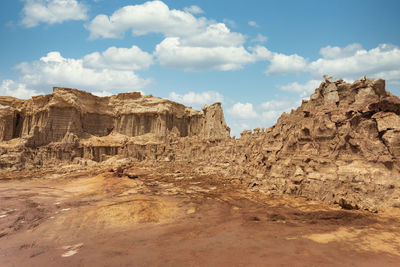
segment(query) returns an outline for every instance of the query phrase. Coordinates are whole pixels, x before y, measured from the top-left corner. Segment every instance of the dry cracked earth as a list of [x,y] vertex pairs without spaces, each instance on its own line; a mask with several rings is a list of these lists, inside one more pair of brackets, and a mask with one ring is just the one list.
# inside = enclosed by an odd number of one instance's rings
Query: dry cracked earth
[[226,179],[207,170],[207,166],[190,166],[180,162],[151,164],[142,162],[128,165],[120,169],[86,167],[71,165],[50,169],[4,173],[0,181],[0,266],[400,266],[400,213],[389,210],[376,214],[364,211],[344,210],[337,206],[327,205],[294,196],[259,193],[256,185],[248,186],[238,179]]

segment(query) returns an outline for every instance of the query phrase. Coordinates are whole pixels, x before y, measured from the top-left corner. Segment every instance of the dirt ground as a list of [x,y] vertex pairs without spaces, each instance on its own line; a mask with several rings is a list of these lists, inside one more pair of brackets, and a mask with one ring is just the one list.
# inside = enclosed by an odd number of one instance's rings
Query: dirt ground
[[350,211],[300,198],[262,194],[241,184],[239,180],[222,178],[215,174],[201,174],[192,166],[176,163],[161,163],[156,166],[137,163],[124,170],[124,175],[119,175],[117,170],[94,168],[80,169],[70,165],[59,169],[22,172],[2,173],[0,179],[0,266],[400,266],[400,216],[397,210],[381,212],[377,214],[361,211]]

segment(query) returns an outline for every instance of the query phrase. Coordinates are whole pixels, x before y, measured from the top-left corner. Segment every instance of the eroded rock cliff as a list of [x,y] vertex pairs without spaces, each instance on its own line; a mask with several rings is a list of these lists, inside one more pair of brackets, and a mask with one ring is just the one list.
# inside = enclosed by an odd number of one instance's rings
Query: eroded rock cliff
[[385,90],[385,80],[363,78],[351,84],[343,81],[326,78],[306,102],[289,114],[284,113],[273,127],[243,132],[240,139],[229,138],[229,128],[225,122],[221,105],[217,103],[203,108],[203,113],[174,102],[150,96],[143,96],[139,93],[130,93],[101,98],[75,89],[55,88],[53,94],[35,97],[25,101],[7,97],[0,97],[0,153],[0,168],[30,169],[62,162],[70,162],[81,164],[111,164],[117,159],[127,159],[135,161],[146,161],[150,164],[160,161],[172,161],[183,162],[200,173],[216,172],[249,188],[270,194],[293,194],[340,205],[344,208],[377,210],[383,207],[400,207],[400,99]]
[[161,138],[172,134],[178,137],[193,136],[198,136],[206,138],[229,138],[230,129],[226,126],[221,107],[219,103],[204,107],[203,113],[175,102],[151,96],[143,96],[138,92],[120,94],[109,97],[98,97],[86,92],[73,89],[55,87],[52,95],[37,96],[25,101],[7,97],[0,97],[0,141],[6,141],[16,138],[21,138],[25,145],[31,147],[38,147],[54,142],[67,141],[74,137],[84,139],[94,136],[103,137],[115,132],[130,137],[138,136],[151,133]]
[[[274,126],[263,131],[258,130],[251,134],[246,132],[236,144],[244,150],[239,160],[241,165],[247,166],[246,171],[253,177],[253,181],[268,191],[278,191],[306,196],[315,199],[338,203],[346,208],[366,208],[374,210],[377,205],[386,204],[396,206],[400,204],[400,99],[385,90],[385,80],[363,78],[350,84],[342,80],[334,81],[327,78],[307,101],[303,101],[300,107],[289,114],[283,114]],[[236,154],[241,155],[239,150]]]

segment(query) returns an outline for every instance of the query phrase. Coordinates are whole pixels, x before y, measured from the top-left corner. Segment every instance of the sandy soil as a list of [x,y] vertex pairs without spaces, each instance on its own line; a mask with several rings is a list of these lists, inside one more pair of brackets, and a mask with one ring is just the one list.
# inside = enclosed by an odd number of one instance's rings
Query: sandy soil
[[0,266],[400,266],[400,217],[398,211],[389,211],[377,214],[361,211],[350,211],[294,197],[261,194],[254,189],[247,189],[237,180],[224,179],[215,174],[200,174],[186,164],[168,163],[152,166],[141,163],[132,166],[124,171],[134,179],[124,176],[116,177],[115,172],[98,169],[79,170],[69,166],[68,172],[60,170],[12,173],[3,173],[0,179]]

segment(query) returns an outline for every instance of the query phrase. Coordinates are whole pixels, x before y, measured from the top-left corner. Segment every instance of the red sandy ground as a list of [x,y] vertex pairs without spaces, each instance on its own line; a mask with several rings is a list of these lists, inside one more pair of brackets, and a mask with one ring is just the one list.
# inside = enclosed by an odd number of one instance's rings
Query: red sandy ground
[[126,176],[119,178],[106,170],[89,170],[63,173],[59,170],[11,173],[3,174],[0,180],[0,266],[400,266],[400,214],[392,210],[377,214],[361,211],[349,211],[295,197],[266,195],[243,187],[240,183],[224,179],[215,174],[201,175],[182,165],[169,163],[152,166],[143,163],[132,166],[124,171],[137,175],[137,179],[130,179]]

